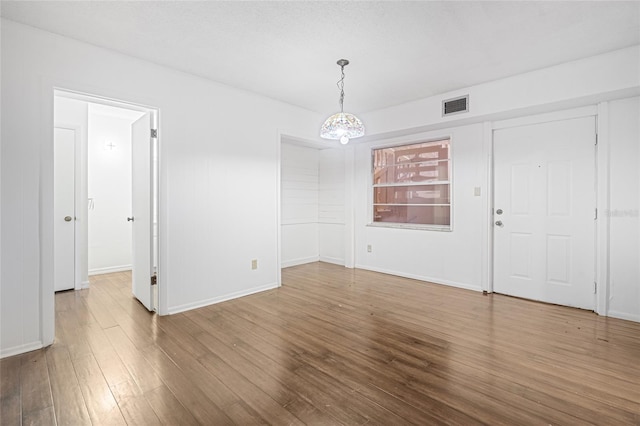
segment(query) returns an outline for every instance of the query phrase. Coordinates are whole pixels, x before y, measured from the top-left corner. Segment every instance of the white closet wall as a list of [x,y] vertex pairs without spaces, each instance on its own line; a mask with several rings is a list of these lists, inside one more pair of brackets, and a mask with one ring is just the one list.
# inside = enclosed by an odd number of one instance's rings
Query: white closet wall
[[318,165],[320,152],[316,149],[283,143],[281,149],[281,266],[285,267],[317,261],[319,257],[318,230],[319,204],[318,195],[319,172]]

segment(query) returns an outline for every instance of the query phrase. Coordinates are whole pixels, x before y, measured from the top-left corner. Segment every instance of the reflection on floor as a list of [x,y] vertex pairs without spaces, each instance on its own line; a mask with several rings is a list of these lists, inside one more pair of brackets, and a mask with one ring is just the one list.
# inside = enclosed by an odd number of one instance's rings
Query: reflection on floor
[[146,311],[131,295],[130,273],[119,273],[93,277],[90,289],[56,294],[56,341],[52,347],[1,360],[1,424],[155,424],[348,424],[579,424],[640,424],[640,324],[600,317],[590,312],[457,289],[322,263],[312,263],[282,270],[284,287],[181,314],[159,317]]

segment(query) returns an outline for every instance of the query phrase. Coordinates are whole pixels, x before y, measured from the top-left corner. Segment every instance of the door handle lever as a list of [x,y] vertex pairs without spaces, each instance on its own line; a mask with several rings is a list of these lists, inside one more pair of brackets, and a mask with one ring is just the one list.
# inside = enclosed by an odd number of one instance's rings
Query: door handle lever
[[134,217],[127,217],[127,221],[134,221]]
[[495,222],[495,225],[501,227],[503,226],[503,222],[499,220]]

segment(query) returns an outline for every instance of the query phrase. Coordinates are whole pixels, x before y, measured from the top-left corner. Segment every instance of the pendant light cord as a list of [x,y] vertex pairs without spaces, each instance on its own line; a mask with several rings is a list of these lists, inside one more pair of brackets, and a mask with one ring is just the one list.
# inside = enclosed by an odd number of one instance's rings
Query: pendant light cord
[[344,65],[341,65],[341,78],[337,83],[337,85],[340,90],[340,97],[339,101],[340,105],[340,109],[341,113],[343,113],[344,93],[344,82],[345,76],[344,69]]

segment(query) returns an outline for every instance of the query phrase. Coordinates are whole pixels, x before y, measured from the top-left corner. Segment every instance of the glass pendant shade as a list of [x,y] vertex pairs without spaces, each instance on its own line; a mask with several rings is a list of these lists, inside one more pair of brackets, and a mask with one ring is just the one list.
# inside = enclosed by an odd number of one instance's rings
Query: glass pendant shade
[[338,140],[343,144],[347,144],[351,138],[355,138],[363,136],[365,131],[364,126],[359,118],[352,114],[344,112],[344,82],[345,76],[344,71],[344,67],[350,63],[345,59],[341,59],[336,62],[341,68],[341,78],[338,82],[337,85],[340,90],[340,99],[339,97],[340,112],[332,115],[324,123],[321,128],[320,137],[327,139]]
[[345,136],[347,137],[345,144],[350,139],[363,136],[365,131],[364,126],[361,121],[354,115],[349,113],[339,112],[329,117],[324,123],[321,128],[320,136],[323,138],[343,141]]

